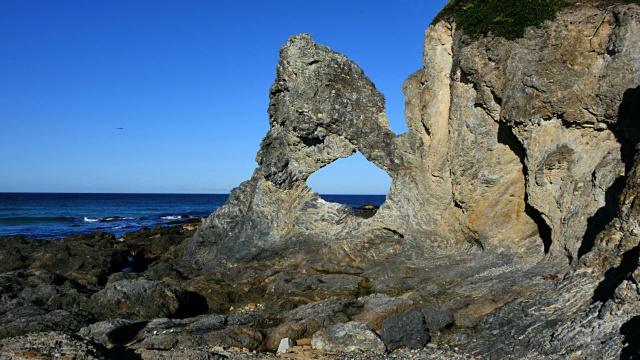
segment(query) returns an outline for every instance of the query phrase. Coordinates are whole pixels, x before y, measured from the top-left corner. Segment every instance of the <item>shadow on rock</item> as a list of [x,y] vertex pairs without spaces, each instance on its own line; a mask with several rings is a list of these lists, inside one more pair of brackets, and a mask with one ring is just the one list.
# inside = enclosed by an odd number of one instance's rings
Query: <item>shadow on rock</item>
[[636,246],[623,254],[622,259],[619,266],[608,270],[605,273],[605,277],[598,285],[594,292],[593,298],[593,302],[599,301],[603,303],[612,298],[616,289],[624,280],[631,273],[639,266],[640,246]]
[[619,176],[607,190],[605,194],[605,205],[596,211],[596,213],[587,220],[587,228],[583,237],[583,240],[578,251],[578,256],[579,258],[591,251],[595,244],[596,238],[615,217],[617,215],[619,208],[619,198],[625,185],[627,177],[625,176]]
[[625,336],[623,343],[625,346],[621,353],[620,359],[623,360],[640,359],[640,316],[635,316],[624,324],[620,329],[620,333]]
[[149,322],[147,321],[143,321],[130,324],[125,326],[119,327],[108,333],[107,336],[108,340],[113,344],[118,345],[124,345],[136,339],[139,333],[146,327]]

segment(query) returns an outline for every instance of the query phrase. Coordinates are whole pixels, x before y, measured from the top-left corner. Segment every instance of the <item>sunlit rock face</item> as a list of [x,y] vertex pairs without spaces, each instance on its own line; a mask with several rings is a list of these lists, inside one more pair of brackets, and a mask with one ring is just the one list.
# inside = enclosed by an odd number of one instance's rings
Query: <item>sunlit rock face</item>
[[[299,273],[322,280],[322,274],[340,274],[349,285],[330,290],[320,285],[308,286],[304,296],[319,298],[352,298],[374,292],[382,292],[481,319],[497,329],[508,325],[526,331],[533,323],[579,315],[596,302],[617,301],[617,317],[595,333],[612,341],[598,356],[615,354],[621,324],[640,313],[626,305],[638,298],[631,278],[637,258],[613,276],[604,274],[610,268],[622,268],[623,256],[638,247],[640,232],[637,222],[635,149],[640,137],[640,6],[632,4],[601,8],[583,5],[565,8],[554,21],[527,30],[523,38],[511,41],[490,36],[473,42],[452,23],[442,22],[430,26],[425,35],[423,68],[410,75],[403,86],[408,133],[394,135],[386,119],[384,97],[356,64],[304,34],[290,38],[281,49],[276,79],[270,91],[269,129],[257,156],[258,167],[251,178],[232,191],[228,202],[206,220],[189,243],[184,261],[205,275],[272,284]],[[358,151],[389,175],[393,181],[387,199],[373,218],[356,218],[348,206],[325,202],[308,188],[305,180],[318,169]],[[563,346],[580,339],[575,333],[548,325],[543,332],[522,335],[529,345],[545,347],[549,353],[558,354]],[[479,342],[469,348],[479,355],[501,343],[505,350],[515,343],[476,334]],[[610,304],[602,317],[572,318],[575,326],[590,330],[613,311]],[[543,343],[555,335],[561,343]],[[543,312],[548,308],[563,303],[556,311]],[[517,300],[530,295],[530,303]],[[536,308],[538,319],[529,317]],[[561,285],[551,282],[560,276]]]

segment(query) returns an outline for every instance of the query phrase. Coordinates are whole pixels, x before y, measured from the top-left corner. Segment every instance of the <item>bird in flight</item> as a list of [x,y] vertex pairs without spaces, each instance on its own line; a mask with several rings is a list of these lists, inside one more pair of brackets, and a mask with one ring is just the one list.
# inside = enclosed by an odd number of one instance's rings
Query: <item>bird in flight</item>
[[123,128],[121,127],[116,128],[119,130],[123,130]]

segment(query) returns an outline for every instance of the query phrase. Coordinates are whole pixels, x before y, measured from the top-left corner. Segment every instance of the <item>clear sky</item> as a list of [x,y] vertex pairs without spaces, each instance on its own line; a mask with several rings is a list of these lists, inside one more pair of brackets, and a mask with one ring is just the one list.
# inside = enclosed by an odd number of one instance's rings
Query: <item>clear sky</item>
[[[0,0],[0,192],[96,192],[225,193],[250,177],[257,164],[254,160],[261,140],[268,130],[268,93],[275,76],[279,48],[292,34],[309,33],[319,42],[347,55],[359,65],[385,95],[392,129],[397,133],[405,132],[401,86],[408,75],[420,68],[424,30],[447,1],[406,0],[394,1],[327,0],[321,1],[244,1],[146,0],[100,1]],[[359,155],[340,160],[314,174],[307,183],[318,193],[386,194],[390,181],[387,175]]]

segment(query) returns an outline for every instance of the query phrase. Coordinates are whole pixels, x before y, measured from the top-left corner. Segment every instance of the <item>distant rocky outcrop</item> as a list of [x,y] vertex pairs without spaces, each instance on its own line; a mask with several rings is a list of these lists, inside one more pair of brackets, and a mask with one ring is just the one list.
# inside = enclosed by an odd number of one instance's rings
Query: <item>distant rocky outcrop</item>
[[[422,69],[409,76],[404,86],[408,132],[397,136],[389,127],[384,110],[384,98],[356,64],[304,34],[290,38],[280,51],[276,80],[270,91],[269,120],[271,126],[257,155],[258,167],[251,178],[233,190],[227,203],[206,219],[188,245],[183,262],[200,276],[241,284],[297,284],[267,288],[266,296],[275,303],[297,306],[303,301],[355,298],[375,292],[404,297],[413,303],[453,314],[457,330],[436,340],[465,348],[477,355],[504,355],[516,348],[525,356],[609,356],[620,352],[622,324],[640,317],[634,272],[638,265],[638,227],[635,216],[635,154],[640,135],[640,6],[631,3],[602,7],[579,3],[562,9],[554,20],[525,30],[523,37],[512,41],[490,35],[476,40],[457,29],[455,21],[440,21],[427,29]],[[372,217],[356,217],[348,206],[326,202],[308,188],[305,180],[321,167],[358,151],[390,175],[393,184],[385,202]],[[506,329],[516,334],[508,341],[497,340],[487,329]],[[580,345],[586,332],[603,346]],[[626,325],[628,334],[638,330],[636,325]],[[473,345],[460,339],[476,339]]]

